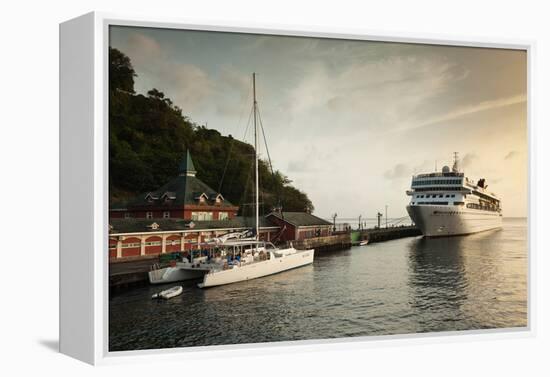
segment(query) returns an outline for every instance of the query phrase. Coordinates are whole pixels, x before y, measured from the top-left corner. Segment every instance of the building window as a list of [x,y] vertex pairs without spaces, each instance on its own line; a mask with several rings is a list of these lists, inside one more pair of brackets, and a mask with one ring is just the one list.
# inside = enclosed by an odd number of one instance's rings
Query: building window
[[170,218],[170,212],[168,211],[164,211],[163,214],[163,218]]
[[145,246],[162,246],[161,241],[152,241],[150,242],[145,242]]
[[141,243],[123,243],[122,246],[122,248],[136,248],[141,246]]
[[208,196],[204,193],[203,193],[197,198],[200,204],[201,203],[205,203],[208,198]]
[[213,212],[192,212],[191,215],[191,219],[197,221],[213,220]]
[[146,218],[148,219],[152,219],[153,217],[153,212],[149,211],[147,212],[146,213]]
[[227,212],[219,212],[218,217],[219,220],[224,220],[229,218],[227,217],[229,217]]

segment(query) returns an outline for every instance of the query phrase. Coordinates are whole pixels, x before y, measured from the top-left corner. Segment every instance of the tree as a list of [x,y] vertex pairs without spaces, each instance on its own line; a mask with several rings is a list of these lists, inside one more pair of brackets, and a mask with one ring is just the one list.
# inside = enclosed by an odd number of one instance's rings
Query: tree
[[164,99],[165,96],[163,92],[160,91],[155,88],[152,89],[147,92],[147,93],[149,97],[159,99],[161,100]]
[[[121,52],[111,48],[110,53],[109,139],[110,197],[111,201],[124,201],[134,196],[156,189],[177,175],[178,164],[188,148],[192,154],[198,178],[214,189],[222,193],[227,200],[241,207],[241,214],[245,214],[253,208],[242,203],[253,203],[254,178],[253,174],[254,162],[254,149],[252,145],[234,139],[231,135],[223,136],[217,130],[193,123],[163,92],[155,88],[148,91],[146,96],[134,93],[134,80],[136,76],[129,58]],[[260,182],[260,191],[263,213],[269,212],[281,203],[285,211],[298,211],[313,210],[313,206],[306,194],[291,185],[292,181],[278,170],[272,173],[267,161],[260,160],[259,168]]]
[[109,47],[109,59],[110,63],[109,68],[109,88],[111,91],[120,90],[135,94],[134,87],[134,77],[137,76],[130,61],[129,57],[114,48]]

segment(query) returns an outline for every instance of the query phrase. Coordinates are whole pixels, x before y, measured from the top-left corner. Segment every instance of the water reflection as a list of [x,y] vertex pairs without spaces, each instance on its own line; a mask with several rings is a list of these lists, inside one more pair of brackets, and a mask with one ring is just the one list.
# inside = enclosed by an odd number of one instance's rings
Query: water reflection
[[[513,228],[506,232],[499,230],[461,237],[431,238],[418,238],[409,243],[409,259],[410,271],[408,285],[410,292],[410,302],[418,321],[418,331],[457,330],[522,326],[526,326],[526,277],[525,238],[522,245],[515,245],[514,252],[523,257],[518,260],[510,260],[507,247],[510,242],[509,237],[514,237]],[[498,301],[511,297],[515,298],[514,304],[507,308],[500,305]],[[515,287],[506,282],[513,276],[519,284]]]
[[422,238],[416,239],[409,244],[409,263],[410,269],[408,286],[410,290],[410,303],[416,315],[419,319],[418,326],[418,331],[426,331],[444,329],[448,329],[449,322],[458,322],[463,320],[462,305],[468,298],[466,289],[468,282],[465,276],[464,255],[464,237],[446,238]]
[[504,230],[463,237],[428,239],[410,238],[353,248],[347,251],[317,254],[312,265],[265,278],[204,290],[198,289],[194,283],[184,283],[184,294],[168,301],[152,301],[150,296],[163,287],[151,286],[137,288],[109,297],[110,350],[122,350],[314,339],[356,336],[523,326],[527,324],[527,237],[525,220],[505,222]]

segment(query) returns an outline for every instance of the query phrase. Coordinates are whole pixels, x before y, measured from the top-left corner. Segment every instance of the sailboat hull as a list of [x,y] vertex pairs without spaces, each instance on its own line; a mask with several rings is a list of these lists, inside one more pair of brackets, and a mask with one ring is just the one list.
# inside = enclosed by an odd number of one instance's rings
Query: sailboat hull
[[149,276],[149,280],[151,284],[160,284],[183,281],[189,280],[198,279],[205,275],[209,271],[201,270],[195,270],[185,269],[177,267],[167,267],[162,269],[150,271],[148,274]]
[[205,275],[202,283],[197,285],[201,288],[205,288],[234,283],[258,278],[275,274],[292,269],[304,266],[313,263],[314,255],[314,249],[305,250],[275,258],[234,267],[230,269],[217,271],[213,271]]

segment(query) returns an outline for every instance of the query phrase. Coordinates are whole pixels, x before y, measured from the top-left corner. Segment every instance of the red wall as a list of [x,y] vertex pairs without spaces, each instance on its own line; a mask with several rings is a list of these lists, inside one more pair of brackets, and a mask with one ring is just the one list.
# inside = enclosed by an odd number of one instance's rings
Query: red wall
[[162,250],[162,238],[159,236],[151,236],[146,239],[145,242],[160,242],[160,245],[156,246],[145,246],[145,255],[151,255],[160,254]]
[[295,228],[293,225],[286,223],[280,219],[274,216],[270,216],[269,219],[283,230],[281,235],[278,239],[277,241],[291,241],[295,240]]
[[[276,229],[275,231],[261,231],[259,235],[259,239],[265,241],[274,242],[274,241],[274,237],[279,233]],[[279,241],[277,240],[275,240],[275,241]],[[269,233],[269,238],[268,236]]]
[[116,250],[117,241],[113,239],[109,239],[109,258],[116,258],[117,255]]
[[[137,256],[141,255],[140,254],[141,248],[142,247],[138,246],[137,247],[127,248],[122,248],[122,257]],[[141,243],[141,238],[132,237],[122,241],[123,245],[126,244],[137,243]]]
[[171,245],[171,241],[180,241],[181,237],[178,235],[175,235],[167,237],[166,244],[166,251],[167,253],[180,251],[181,246],[180,243],[173,245]]
[[197,247],[196,242],[192,243],[189,243],[188,240],[194,240],[198,241],[198,233],[189,233],[185,235],[184,244],[184,250],[196,249]]
[[333,226],[321,226],[313,228],[302,229],[298,231],[298,240],[302,240],[304,239],[317,237],[316,232],[319,228],[320,232],[320,235],[318,235],[322,237],[331,235],[330,234],[330,228]]

